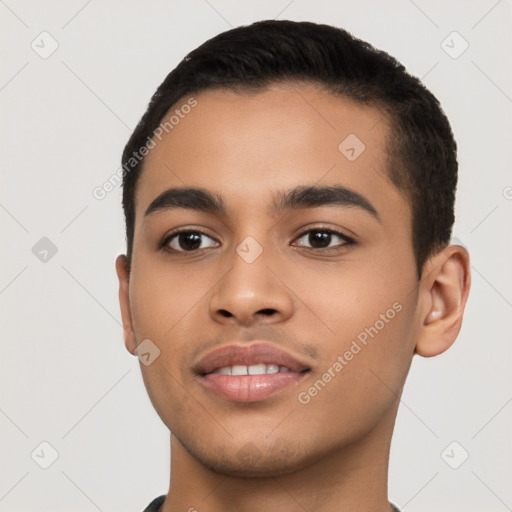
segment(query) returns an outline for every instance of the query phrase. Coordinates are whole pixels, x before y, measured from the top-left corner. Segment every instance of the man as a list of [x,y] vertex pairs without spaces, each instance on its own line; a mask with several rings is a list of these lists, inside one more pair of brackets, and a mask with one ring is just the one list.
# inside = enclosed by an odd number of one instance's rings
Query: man
[[123,152],[123,205],[126,219],[127,253],[115,260],[126,348],[140,359],[143,377],[151,402],[170,431],[171,474],[168,492],[152,501],[146,511],[337,511],[384,512],[398,510],[387,497],[389,449],[399,401],[414,354],[429,358],[448,350],[459,333],[470,286],[469,255],[463,247],[450,244],[457,175],[456,145],[448,121],[435,97],[391,57],[337,28],[305,22],[263,21],[221,33],[190,53],[162,82]]

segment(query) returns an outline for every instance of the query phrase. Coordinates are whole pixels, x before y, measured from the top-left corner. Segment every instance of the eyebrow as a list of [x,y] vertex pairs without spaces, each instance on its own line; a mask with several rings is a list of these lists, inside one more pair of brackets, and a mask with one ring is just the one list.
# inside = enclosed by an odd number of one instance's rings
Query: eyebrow
[[[354,207],[364,210],[381,223],[378,212],[368,199],[356,191],[341,185],[332,186],[299,186],[290,190],[278,192],[273,198],[271,210],[272,213],[281,213],[287,210],[293,210],[331,206]],[[146,210],[145,217],[161,211],[180,208],[196,210],[227,217],[227,209],[221,196],[206,189],[193,187],[174,187],[164,191],[153,200]]]

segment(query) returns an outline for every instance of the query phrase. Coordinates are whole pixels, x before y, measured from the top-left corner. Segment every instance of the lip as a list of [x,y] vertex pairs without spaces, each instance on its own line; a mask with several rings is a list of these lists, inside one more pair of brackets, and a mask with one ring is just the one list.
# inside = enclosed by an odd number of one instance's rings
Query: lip
[[[202,358],[193,368],[201,383],[211,392],[227,400],[238,402],[250,402],[263,400],[301,381],[311,369],[311,365],[295,356],[264,341],[257,341],[250,344],[246,342],[235,343],[215,349]],[[212,372],[217,369],[228,366],[241,365],[249,366],[262,363],[279,365],[288,368],[290,372],[282,373],[255,375],[226,375]]]

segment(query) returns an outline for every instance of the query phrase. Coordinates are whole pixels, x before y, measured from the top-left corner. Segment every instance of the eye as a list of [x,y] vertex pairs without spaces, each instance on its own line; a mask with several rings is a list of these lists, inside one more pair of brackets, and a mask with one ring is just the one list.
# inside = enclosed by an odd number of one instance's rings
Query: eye
[[[210,237],[209,237],[204,233],[194,230],[183,230],[174,233],[164,239],[162,243],[162,248],[168,248],[172,251],[179,252],[190,252],[214,246],[217,242]],[[203,244],[202,236],[214,243],[212,245]]]
[[[345,245],[350,245],[354,243],[353,239],[344,235],[341,233],[334,230],[322,228],[316,228],[304,232],[299,236],[298,240],[305,238],[306,242],[310,244],[309,248],[315,249],[317,250],[328,249]],[[332,241],[338,239],[342,242],[332,246],[330,245]],[[299,244],[302,246],[308,247],[308,245]]]
[[[217,246],[219,245],[215,240],[199,230],[181,230],[171,234],[164,239],[161,244],[161,248],[171,252],[186,253]],[[298,240],[305,239],[299,246],[310,248],[314,250],[332,249],[338,247],[355,243],[353,239],[335,230],[323,228],[315,228],[303,232],[298,238]],[[334,240],[335,243],[337,239],[338,243],[331,245]]]

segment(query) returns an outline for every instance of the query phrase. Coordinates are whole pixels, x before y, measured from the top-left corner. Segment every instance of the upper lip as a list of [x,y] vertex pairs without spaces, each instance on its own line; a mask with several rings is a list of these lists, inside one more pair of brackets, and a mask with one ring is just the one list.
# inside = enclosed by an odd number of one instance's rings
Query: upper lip
[[293,356],[289,353],[267,342],[262,341],[249,344],[246,342],[234,343],[215,349],[202,358],[194,367],[196,373],[204,375],[212,372],[216,369],[235,365],[242,365],[249,366],[257,364],[275,364],[280,366],[284,366],[295,372],[301,372],[305,370],[309,370],[310,366],[306,363]]

